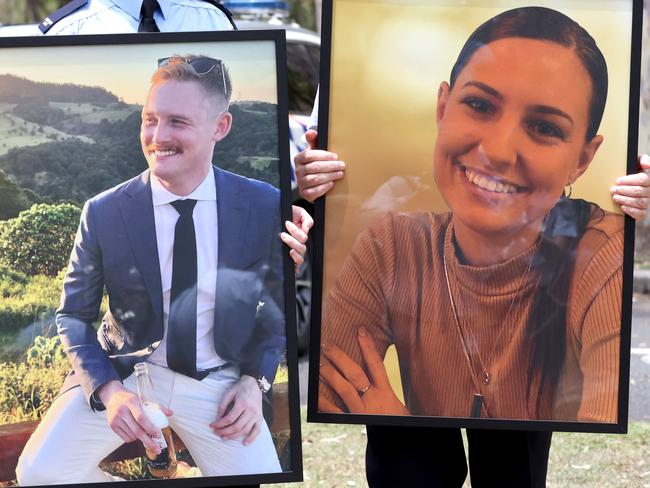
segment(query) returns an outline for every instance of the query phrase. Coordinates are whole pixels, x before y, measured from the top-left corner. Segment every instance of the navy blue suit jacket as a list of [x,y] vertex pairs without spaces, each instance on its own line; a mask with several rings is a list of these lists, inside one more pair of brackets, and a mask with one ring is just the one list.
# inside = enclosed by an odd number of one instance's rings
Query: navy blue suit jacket
[[[92,408],[104,408],[92,395],[102,385],[112,380],[121,380],[131,374],[135,363],[143,360],[155,350],[163,336],[163,315],[162,292],[149,172],[140,175],[91,199],[85,204],[64,282],[61,304],[56,316],[58,331],[73,367],[73,373],[65,380],[64,390],[79,384]],[[216,184],[218,223],[218,256],[214,327],[214,343],[217,353],[225,360],[240,366],[242,373],[265,376],[272,381],[285,349],[286,340],[283,285],[282,246],[280,239],[280,192],[270,185],[214,168]],[[97,320],[104,287],[109,297],[109,312],[96,332],[92,324]]]

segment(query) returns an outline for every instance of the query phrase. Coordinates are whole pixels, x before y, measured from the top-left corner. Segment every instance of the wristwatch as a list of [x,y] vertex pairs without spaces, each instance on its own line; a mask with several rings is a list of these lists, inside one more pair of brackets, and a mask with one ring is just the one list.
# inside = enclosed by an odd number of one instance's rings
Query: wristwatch
[[255,377],[255,378],[262,393],[266,393],[270,390],[272,385],[271,384],[266,377],[262,375],[259,375]]

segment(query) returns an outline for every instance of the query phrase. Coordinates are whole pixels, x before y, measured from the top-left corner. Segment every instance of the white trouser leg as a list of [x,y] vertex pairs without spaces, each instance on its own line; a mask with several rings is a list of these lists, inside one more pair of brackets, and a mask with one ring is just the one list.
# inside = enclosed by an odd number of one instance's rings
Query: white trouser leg
[[[160,398],[162,402],[167,402],[174,413],[170,420],[170,425],[182,439],[204,476],[219,476],[270,473],[281,471],[276,451],[266,422],[262,422],[260,433],[253,443],[247,446],[242,445],[243,438],[238,440],[221,440],[208,426],[218,418],[217,409],[225,393],[239,378],[239,369],[234,367],[214,372],[200,382],[196,380],[151,364],[150,371],[159,370],[160,376],[167,376],[171,380],[165,381],[167,390],[169,383],[174,382],[169,398]],[[157,391],[160,382],[156,373],[155,383]]]
[[80,387],[74,387],[57,398],[40,422],[37,428],[28,441],[19,459],[16,471],[17,479],[20,486],[101,482],[115,480],[111,476],[99,469],[98,465],[101,460],[123,443],[122,439],[109,428],[105,412],[93,412],[86,402]]
[[[149,370],[158,400],[173,410],[174,414],[170,419],[170,425],[183,440],[204,476],[217,476],[268,473],[282,471],[267,424],[262,422],[260,434],[252,444],[244,446],[242,440],[220,440],[208,426],[217,419],[218,406],[225,393],[239,378],[238,368],[228,368],[211,374],[201,382],[159,366],[149,364]],[[20,486],[59,484],[72,484],[113,481],[117,479],[99,469],[98,463],[123,443],[122,439],[109,428],[105,412],[93,412],[86,402],[81,389],[77,387],[66,392],[56,399],[27,443],[20,457],[16,472]],[[133,392],[137,391],[133,374],[124,381],[124,386]]]

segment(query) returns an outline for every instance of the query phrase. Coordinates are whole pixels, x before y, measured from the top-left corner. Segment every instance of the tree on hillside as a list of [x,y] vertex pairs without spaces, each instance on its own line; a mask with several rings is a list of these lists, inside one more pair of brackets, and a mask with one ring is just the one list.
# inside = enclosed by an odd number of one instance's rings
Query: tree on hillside
[[[233,116],[233,123],[231,131],[228,136],[216,145],[213,160],[214,164],[221,168],[247,177],[261,180],[269,183],[277,187],[279,186],[277,114],[277,105],[264,102],[242,102],[232,104],[229,109]],[[262,165],[251,164],[254,161],[260,161],[265,159],[270,164]]]
[[4,172],[0,170],[0,220],[4,220],[16,217],[22,210],[26,210],[34,203],[40,202],[38,198],[33,192],[27,192],[10,180]]
[[141,148],[139,139],[140,123],[140,113],[133,112],[130,116],[120,122],[95,124],[96,130],[89,135],[98,142],[92,144],[81,142],[77,139],[61,140],[33,146],[15,147],[0,157],[0,168],[13,178],[16,183],[54,201],[71,200],[81,205],[87,199],[121,182],[136,176],[147,167]]
[[33,205],[29,210],[21,212],[17,218],[0,223],[0,264],[20,272],[30,275],[42,274],[54,277],[67,263],[73,243],[81,212],[79,207],[68,203],[54,205],[42,204]]

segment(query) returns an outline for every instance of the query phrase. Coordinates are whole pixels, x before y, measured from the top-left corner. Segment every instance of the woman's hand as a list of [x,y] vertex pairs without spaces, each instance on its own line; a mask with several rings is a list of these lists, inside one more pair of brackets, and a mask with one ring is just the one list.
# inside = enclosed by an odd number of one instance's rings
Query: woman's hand
[[639,173],[624,176],[617,179],[615,185],[610,190],[613,201],[620,205],[622,210],[628,215],[638,221],[645,218],[650,200],[650,156],[644,154],[639,157],[639,166],[641,170]]
[[309,130],[305,133],[305,137],[310,147],[297,154],[294,159],[296,177],[300,195],[307,201],[312,202],[332,189],[336,180],[341,179],[344,175],[345,163],[338,160],[338,156],[334,153],[322,150],[317,150],[317,131],[313,130]]
[[[356,413],[386,415],[410,415],[409,411],[400,401],[392,390],[382,359],[378,352],[372,339],[362,326],[358,331],[358,340],[361,352],[370,377],[365,373],[362,367],[336,346],[324,345],[320,373],[321,378],[340,398],[349,412]],[[321,394],[319,398],[319,411],[333,413],[342,413],[342,410]]]

